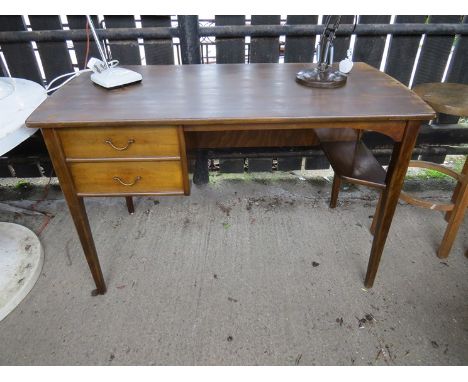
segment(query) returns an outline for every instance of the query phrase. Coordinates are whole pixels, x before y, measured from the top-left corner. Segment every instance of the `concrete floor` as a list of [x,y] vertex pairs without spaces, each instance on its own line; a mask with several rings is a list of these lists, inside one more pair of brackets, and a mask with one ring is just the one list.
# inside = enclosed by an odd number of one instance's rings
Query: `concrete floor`
[[[372,238],[368,231],[376,201],[373,191],[354,187],[342,193],[340,206],[333,211],[327,206],[331,183],[286,175],[272,179],[261,176],[244,180],[213,177],[211,184],[202,188],[193,187],[191,197],[136,198],[136,214],[128,216],[123,198],[89,198],[86,203],[108,290],[105,296],[91,297],[93,285],[68,209],[56,188],[35,208],[55,215],[40,235],[45,251],[45,262],[41,277],[29,295],[0,325],[0,364],[7,365],[468,365],[468,259],[463,256],[468,244],[467,218],[449,258],[444,262],[434,255],[446,225],[440,213],[400,204],[397,210],[374,288],[366,291],[363,284]],[[30,208],[40,192],[20,200],[2,200],[3,205],[16,206],[8,211],[0,207],[0,220],[20,223],[36,231],[43,229],[44,217],[14,208]],[[448,197],[448,192],[436,190],[424,195]]]

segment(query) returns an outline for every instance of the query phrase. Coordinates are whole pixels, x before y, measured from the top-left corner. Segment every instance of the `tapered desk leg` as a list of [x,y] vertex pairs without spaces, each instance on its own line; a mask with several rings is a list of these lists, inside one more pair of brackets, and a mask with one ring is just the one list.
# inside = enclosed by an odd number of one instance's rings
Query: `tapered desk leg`
[[126,201],[126,204],[129,214],[133,214],[134,212],[134,207],[133,198],[134,197],[129,196],[125,197]]
[[330,208],[336,208],[339,193],[341,184],[341,178],[339,175],[335,174],[334,175],[330,200]]
[[75,226],[89,267],[97,289],[91,293],[94,295],[101,294],[105,294],[106,290],[106,287],[96,250],[89,223],[83,199],[74,195],[65,195],[70,212],[74,221]]
[[420,121],[408,121],[405,130],[403,137],[401,142],[395,143],[390,163],[387,171],[386,182],[386,187],[382,192],[375,230],[374,237],[365,280],[365,287],[370,288],[373,286],[384,247],[398,201],[399,197],[413,149],[416,141],[420,125]]
[[382,197],[382,193],[380,193],[377,205],[375,211],[370,229],[370,233],[373,235],[375,234],[377,222],[378,220],[378,216],[380,209]]
[[97,289],[93,291],[93,295],[106,293],[106,287],[96,250],[89,223],[84,203],[82,198],[77,196],[72,177],[68,169],[63,151],[56,133],[53,129],[43,129],[42,132],[56,173],[59,179],[60,185],[63,192],[76,228],[77,232]]

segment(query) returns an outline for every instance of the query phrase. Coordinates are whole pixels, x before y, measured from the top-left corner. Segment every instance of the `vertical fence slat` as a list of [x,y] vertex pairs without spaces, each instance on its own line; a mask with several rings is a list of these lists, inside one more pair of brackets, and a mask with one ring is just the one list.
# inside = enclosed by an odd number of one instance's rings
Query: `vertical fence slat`
[[[77,58],[78,66],[81,69],[86,68],[87,62],[85,62],[86,57],[86,53],[87,41],[78,41],[72,40],[73,42],[75,53]],[[69,29],[86,29],[87,20],[86,16],[74,15],[67,16],[68,23]],[[97,46],[91,33],[89,30],[89,39],[90,43],[89,45],[88,62],[91,57],[101,59]],[[95,26],[98,27],[98,20],[97,16],[90,16]]]
[[[127,65],[141,65],[141,61],[138,43],[138,39],[124,40],[113,40],[109,39],[109,44],[113,59],[118,60],[120,64]],[[104,18],[106,29],[117,28],[136,28],[134,16],[126,15],[110,16],[105,14]]]
[[[6,43],[1,45],[3,53],[11,74],[14,77],[29,79],[43,85],[43,82],[31,42],[27,42],[23,43]],[[0,31],[25,31],[26,27],[22,16],[0,16]],[[4,74],[6,77],[7,73]]]
[[[216,64],[235,63],[245,63],[245,37],[239,37],[237,38],[216,38]],[[245,25],[245,15],[215,15],[215,26]]]
[[[306,157],[304,169],[309,170],[327,169],[331,166],[328,160],[325,156],[326,155],[313,155],[315,156]],[[318,151],[322,151],[319,149],[315,150]]]
[[[216,38],[216,64],[241,63],[245,63],[245,37],[240,37],[238,38]],[[220,172],[229,173],[244,173],[244,159],[240,158],[234,158],[232,159],[220,159],[219,162]],[[232,25],[245,25],[245,15],[217,15],[215,18],[215,25],[219,26]]]
[[6,66],[4,69],[3,62],[4,61],[0,61],[0,76],[5,77],[9,76],[8,75],[7,71],[6,70]]
[[[279,60],[279,37],[252,37],[250,47],[250,63],[277,63]],[[250,158],[248,161],[249,171],[272,171],[273,158]],[[251,25],[279,25],[281,21],[281,15],[252,15],[251,20]]]
[[[37,46],[46,78],[48,82],[62,74],[73,72],[73,68],[69,52],[65,41],[61,42],[37,42]],[[28,16],[33,30],[62,30],[62,25],[59,16]]]
[[[178,19],[179,36],[181,52],[182,64],[201,64],[201,49],[199,29],[199,20],[197,15],[180,15],[176,18]],[[193,181],[196,185],[202,185],[209,182],[208,159],[208,153],[206,149],[201,149],[196,152],[195,164],[194,168]]]
[[290,171],[297,170],[301,169],[302,165],[302,157],[298,156],[294,156],[296,157],[277,158],[278,164],[278,171]]
[[[279,37],[252,37],[250,47],[250,63],[277,63],[279,58]],[[251,19],[251,25],[280,25],[280,15],[253,15]]]
[[[13,177],[13,174],[12,174],[8,165],[9,164],[7,159],[3,157],[0,157],[0,178],[4,178]],[[1,197],[1,193],[0,195]]]
[[[380,68],[386,40],[386,36],[357,36],[354,47],[353,60],[356,61],[363,61],[373,66],[378,69]],[[365,15],[359,17],[359,24],[385,24],[390,22],[391,15]]]
[[[315,36],[306,36],[302,37],[298,36],[286,36],[284,61],[287,63],[291,63],[312,62],[315,48]],[[318,16],[314,15],[288,15],[287,18],[286,24],[290,25],[317,24]]]
[[[428,35],[425,39],[422,47],[413,83],[413,86],[423,83],[434,82],[440,82],[442,78],[447,62],[448,57],[454,40],[454,36],[444,36]],[[429,23],[433,24],[442,23],[455,23],[460,22],[461,16],[446,15],[442,16],[429,16]]]
[[[387,60],[385,67],[385,72],[398,80],[402,83],[408,86],[409,84],[415,60],[421,39],[421,36],[413,35],[397,35],[391,37]],[[427,18],[425,15],[400,15],[395,17],[395,23],[424,23]]]
[[[346,53],[349,48],[350,42],[350,36],[337,36],[334,41],[334,62],[340,61],[346,57]],[[305,169],[308,170],[329,169],[330,164],[325,156],[322,152],[321,155],[316,155],[305,157]],[[343,15],[340,20],[340,24],[352,24],[354,21],[354,15]],[[328,15],[324,15],[322,19],[322,23],[325,28],[325,25]],[[277,167],[281,169],[280,162]],[[298,168],[300,169],[301,163]],[[288,160],[286,158],[282,160]]]
[[[334,52],[335,62],[339,62],[346,57],[347,50],[349,49],[351,36],[337,36],[334,41]],[[351,15],[343,15],[340,20],[340,24],[353,24],[354,22],[355,16]],[[322,24],[326,21],[326,16],[322,16],[324,17]]]
[[[148,65],[174,65],[174,58],[172,38],[166,38],[164,39],[144,39],[144,47],[146,63]],[[171,27],[171,16],[151,16],[141,15],[142,28],[151,27]]]
[[[286,36],[284,58],[284,62],[289,63],[295,63],[308,62],[312,63],[315,49],[315,36],[306,36],[302,37],[298,36]],[[302,156],[294,156],[292,157],[278,157],[277,159],[279,171],[289,171],[301,169],[302,163]],[[286,24],[290,25],[317,24],[318,20],[318,15],[288,15],[287,17]],[[249,170],[251,170],[249,164]]]
[[[468,36],[458,36],[452,59],[447,75],[447,82],[452,82],[459,83],[468,84]],[[463,23],[468,23],[468,16],[464,16]]]

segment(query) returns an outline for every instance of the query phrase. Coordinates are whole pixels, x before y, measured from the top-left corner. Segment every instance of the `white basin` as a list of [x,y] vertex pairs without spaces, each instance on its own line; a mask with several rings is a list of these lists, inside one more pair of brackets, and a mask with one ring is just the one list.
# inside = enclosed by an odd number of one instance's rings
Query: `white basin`
[[29,229],[17,224],[11,223],[0,222],[0,321],[8,315],[27,295],[35,284],[41,272],[44,259],[44,253],[40,242],[37,236]]
[[[26,296],[33,287],[39,276],[42,268],[44,256],[41,244],[37,236],[27,228],[13,223],[0,222],[0,321],[10,313]],[[29,116],[47,97],[45,89],[37,83],[25,79],[7,78],[0,78],[0,155],[4,154],[15,147],[33,134],[38,129],[30,129],[25,126],[25,121]]]
[[17,78],[1,77],[0,80],[0,155],[4,154],[12,149],[29,137],[34,134],[37,129],[28,128],[24,125],[25,121],[29,116],[47,97],[45,89],[40,85],[32,81]]

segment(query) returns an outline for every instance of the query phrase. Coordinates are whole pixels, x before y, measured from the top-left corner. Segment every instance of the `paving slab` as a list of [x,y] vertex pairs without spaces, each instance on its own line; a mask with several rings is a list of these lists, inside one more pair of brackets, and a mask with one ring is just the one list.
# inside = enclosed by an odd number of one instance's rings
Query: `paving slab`
[[[123,198],[87,198],[86,205],[108,290],[107,295],[92,297],[93,283],[67,207],[59,192],[39,203],[31,198],[1,201],[20,210],[0,209],[0,220],[22,224],[38,233],[45,251],[43,271],[35,287],[17,308],[0,323],[0,365],[468,365],[468,260],[464,255],[468,245],[468,227],[466,219],[448,260],[439,260],[434,253],[446,227],[441,213],[401,204],[397,208],[374,288],[367,290],[363,285],[372,238],[368,230],[376,203],[376,192],[355,186],[341,194],[339,206],[334,210],[327,208],[331,185],[328,180],[313,180],[288,174],[278,178],[252,176],[247,178],[212,177],[209,186],[193,187],[191,197],[135,198],[135,215],[128,215]],[[425,197],[448,197],[448,191],[436,190]],[[49,215],[21,213],[21,209],[40,211]]]

